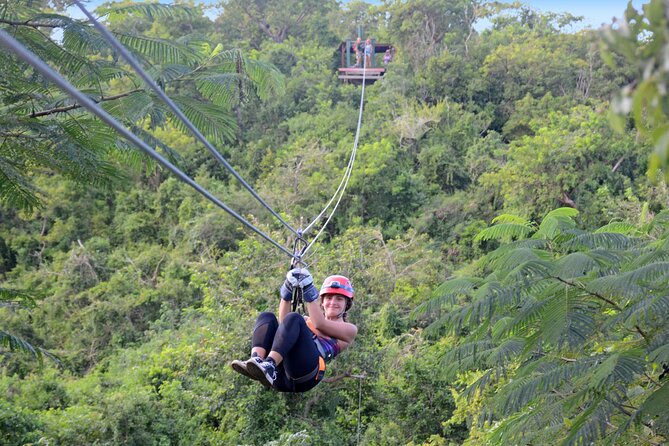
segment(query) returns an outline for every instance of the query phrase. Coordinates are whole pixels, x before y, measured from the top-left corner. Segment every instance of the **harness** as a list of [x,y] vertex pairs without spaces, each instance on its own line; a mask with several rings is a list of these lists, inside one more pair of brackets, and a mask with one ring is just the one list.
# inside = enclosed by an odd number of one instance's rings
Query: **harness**
[[325,359],[326,355],[322,347],[318,341],[314,326],[310,319],[306,321],[307,325],[313,334],[314,343],[317,348],[319,352],[318,365],[314,370],[306,375],[299,378],[295,378],[289,377],[295,384],[298,384],[310,381],[311,380],[320,381],[324,376],[326,369],[326,363]]
[[306,322],[308,327],[312,331],[314,344],[319,352],[318,366],[310,373],[300,378],[289,378],[296,384],[307,382],[313,379],[320,381],[324,376],[326,369],[326,361],[328,361],[334,357],[333,353],[326,352],[318,339],[317,331],[314,326],[312,321],[309,318]]

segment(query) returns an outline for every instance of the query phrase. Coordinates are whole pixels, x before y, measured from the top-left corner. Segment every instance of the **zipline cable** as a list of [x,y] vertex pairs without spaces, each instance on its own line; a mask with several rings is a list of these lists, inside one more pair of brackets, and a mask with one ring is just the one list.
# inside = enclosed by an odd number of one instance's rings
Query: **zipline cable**
[[179,108],[144,70],[133,55],[112,35],[110,31],[95,18],[83,5],[79,0],[74,0],[74,2],[87,17],[94,26],[103,36],[119,53],[152,90],[160,97],[193,134],[236,179],[275,217],[288,229],[295,234],[299,236],[298,231],[291,226],[260,197],[255,191],[235,170],[192,123]]
[[306,234],[313,226],[325,213],[339,193],[342,187],[347,182],[347,177],[350,176],[353,166],[357,149],[361,124],[364,96],[366,69],[366,61],[363,61],[363,74],[360,105],[359,108],[359,114],[356,132],[354,142],[354,146],[351,153],[347,167],[337,189],[329,201],[322,210],[302,232]]
[[366,81],[366,57],[363,63],[363,70],[362,85],[358,119],[356,133],[354,143],[350,160],[339,187],[326,207],[323,211],[308,227],[309,228],[322,216],[327,208],[339,193],[338,199],[326,221],[311,242],[306,246],[302,252],[302,255],[306,254],[314,244],[326,227],[330,221],[338,207],[343,196],[351,175],[357,152],[361,127],[363,111],[365,87]]
[[173,173],[181,180],[188,184],[205,197],[235,218],[251,230],[291,257],[293,257],[292,253],[234,211],[189,177],[115,119],[91,99],[76,88],[4,30],[0,28],[0,43],[38,71],[46,78],[67,93],[81,105],[119,133],[136,146]]

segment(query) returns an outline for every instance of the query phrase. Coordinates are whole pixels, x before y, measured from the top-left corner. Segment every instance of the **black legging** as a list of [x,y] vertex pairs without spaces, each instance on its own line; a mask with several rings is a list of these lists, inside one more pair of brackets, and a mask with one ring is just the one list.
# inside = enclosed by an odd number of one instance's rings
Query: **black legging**
[[292,312],[288,313],[280,325],[274,313],[264,312],[258,316],[253,332],[252,343],[253,347],[262,347],[268,353],[273,350],[282,355],[283,361],[277,368],[277,378],[273,385],[275,389],[285,392],[304,392],[314,387],[318,382],[315,377],[304,382],[296,382],[294,381],[313,373],[319,364],[319,354],[313,340],[313,334],[300,314]]

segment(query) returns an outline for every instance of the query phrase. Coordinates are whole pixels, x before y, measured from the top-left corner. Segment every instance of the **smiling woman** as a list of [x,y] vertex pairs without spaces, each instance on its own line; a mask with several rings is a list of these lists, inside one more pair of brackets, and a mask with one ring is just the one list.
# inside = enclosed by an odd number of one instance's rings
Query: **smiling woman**
[[[319,293],[315,288],[311,274],[305,268],[297,268],[289,271],[280,292],[281,298],[278,321],[274,313],[264,312],[259,315],[253,331],[251,357],[245,361],[235,360],[230,364],[236,372],[261,382],[265,387],[284,392],[304,392],[310,390],[323,380],[327,363],[351,345],[357,334],[357,327],[346,320],[347,312],[353,304],[354,290],[349,279],[340,275],[329,276],[323,283]],[[297,313],[290,312],[293,290],[301,289],[309,316],[304,317]]]

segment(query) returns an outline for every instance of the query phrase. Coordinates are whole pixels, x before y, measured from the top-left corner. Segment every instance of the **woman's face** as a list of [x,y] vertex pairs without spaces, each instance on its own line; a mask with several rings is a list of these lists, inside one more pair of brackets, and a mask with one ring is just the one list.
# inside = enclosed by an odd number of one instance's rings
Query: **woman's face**
[[322,297],[322,303],[324,311],[326,318],[331,318],[337,317],[345,311],[346,307],[346,297],[338,294],[324,294]]

